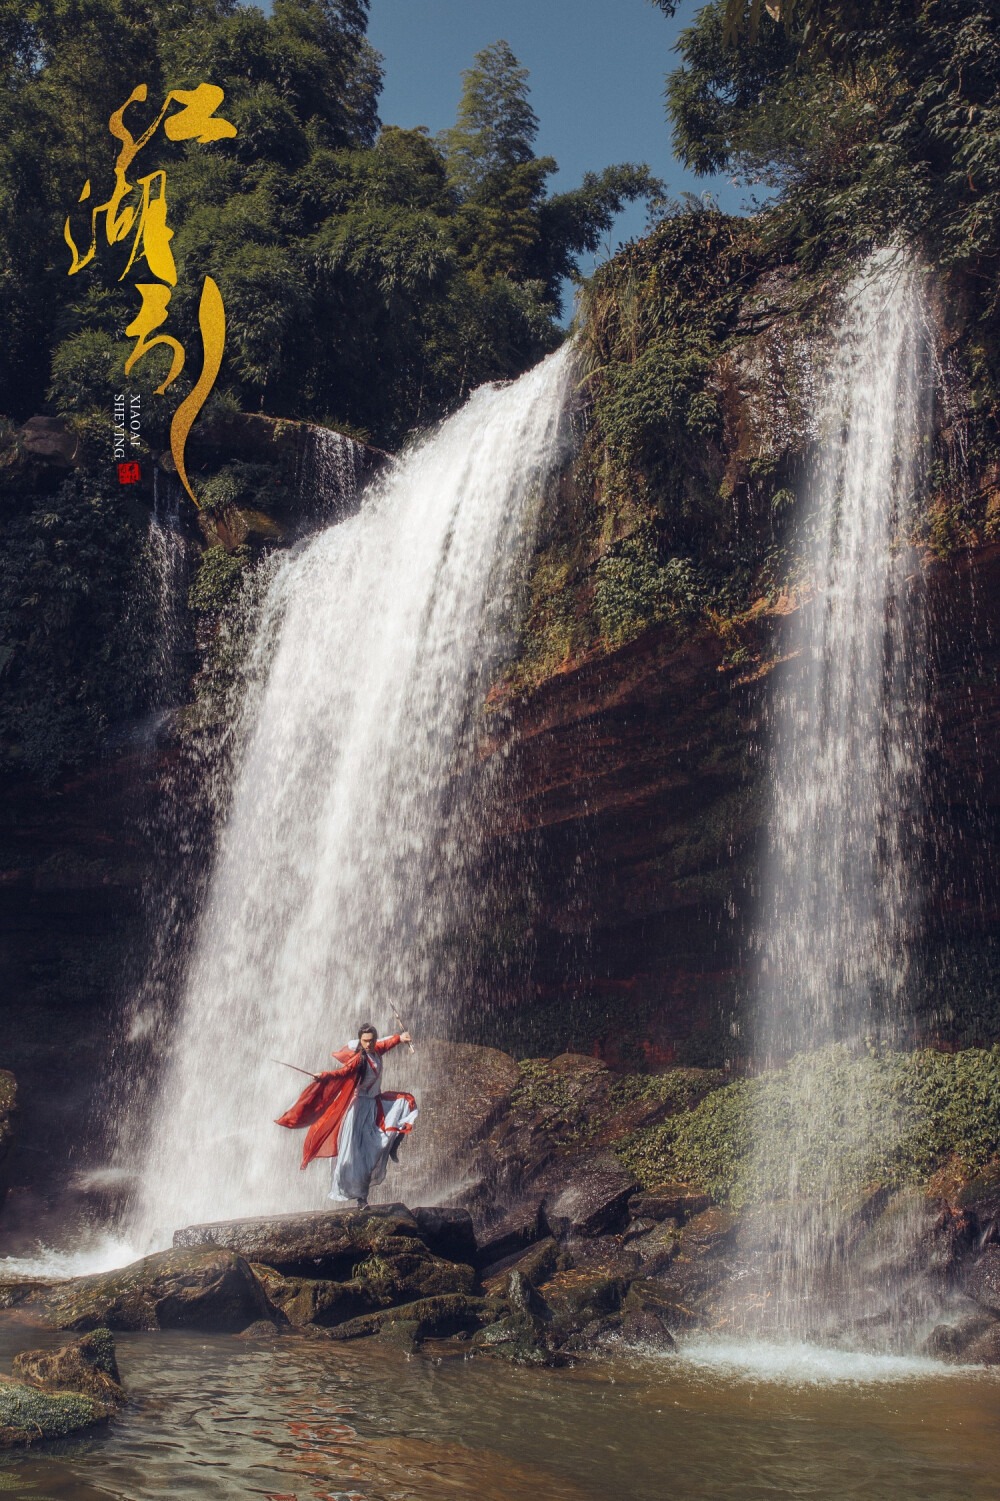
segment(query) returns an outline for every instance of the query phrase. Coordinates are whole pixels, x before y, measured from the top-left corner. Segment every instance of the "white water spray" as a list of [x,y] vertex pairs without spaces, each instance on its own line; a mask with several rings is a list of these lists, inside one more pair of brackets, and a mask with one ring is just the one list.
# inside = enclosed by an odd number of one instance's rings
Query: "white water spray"
[[320,534],[279,563],[263,612],[258,641],[274,647],[250,712],[248,730],[159,1096],[146,1127],[151,1144],[141,1168],[142,1196],[133,1237],[144,1246],[163,1244],[175,1228],[193,1221],[323,1206],[327,1184],[325,1164],[298,1172],[301,1137],[272,1124],[305,1082],[270,1061],[285,1060],[319,1071],[369,1016],[384,1031],[394,1030],[388,999],[418,1026],[441,1018],[435,979],[435,943],[455,898],[448,877],[463,830],[449,814],[449,785],[510,620],[512,598],[547,478],[564,452],[573,353],[566,347],[508,388],[485,387],[373,487],[357,516]]
[[[787,1205],[744,1233],[749,1250],[756,1235],[769,1243],[759,1322],[783,1332],[816,1335],[856,1323],[893,1305],[891,1256],[880,1269],[863,1266],[851,1248],[863,1238],[863,1223],[848,1232],[841,1169],[846,1160],[859,1172],[872,1142],[873,1118],[863,1079],[846,1066],[833,1086],[834,1064],[864,1043],[890,1043],[899,1039],[914,975],[914,946],[920,911],[919,857],[925,729],[925,627],[920,565],[908,541],[929,437],[932,349],[918,268],[900,254],[878,256],[849,287],[817,414],[821,449],[808,524],[807,576],[813,592],[792,618],[789,659],[779,671],[773,710],[771,836],[757,940],[759,953],[757,1056],[775,1064],[796,1053],[795,1093],[784,1128],[763,1115],[755,1121],[756,1177]],[[877,1147],[887,1153],[890,1122],[882,1120]]]
[[791,659],[779,676],[773,713],[771,840],[759,937],[760,953],[758,1052],[774,1058],[833,1042],[892,1035],[910,974],[912,933],[919,913],[918,846],[924,749],[924,615],[919,563],[907,541],[927,427],[929,343],[917,269],[895,256],[878,260],[848,289],[845,312],[817,416],[822,445],[810,520],[813,595],[792,619]]

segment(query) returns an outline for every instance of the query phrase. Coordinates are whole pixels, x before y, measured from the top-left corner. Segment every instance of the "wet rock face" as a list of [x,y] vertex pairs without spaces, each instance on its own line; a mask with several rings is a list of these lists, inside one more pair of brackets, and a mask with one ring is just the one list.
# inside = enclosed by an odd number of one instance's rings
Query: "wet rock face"
[[56,1350],[22,1351],[13,1361],[13,1380],[0,1378],[0,1448],[25,1447],[41,1440],[61,1438],[106,1421],[126,1399],[118,1371],[113,1340],[107,1330],[99,1330]]
[[445,1338],[466,1334],[492,1322],[496,1318],[497,1308],[484,1299],[466,1294],[454,1293],[416,1300],[397,1307],[351,1319],[324,1332],[332,1340],[350,1340],[377,1335],[387,1336],[389,1331],[402,1343],[418,1345],[428,1338]]
[[23,1319],[51,1329],[88,1330],[103,1328],[122,1330],[195,1329],[235,1333],[256,1320],[269,1317],[273,1310],[246,1260],[229,1250],[203,1247],[162,1252],[118,1270],[53,1284],[19,1283],[0,1285],[0,1301]]
[[623,1228],[628,1218],[628,1202],[638,1186],[633,1177],[611,1158],[603,1157],[597,1161],[588,1163],[585,1170],[578,1167],[565,1186],[550,1193],[546,1203],[546,1217],[551,1227],[559,1233],[575,1233],[583,1235],[597,1235],[606,1230]]
[[6,1175],[4,1170],[6,1160],[13,1142],[17,1090],[14,1075],[7,1070],[0,1070],[0,1207],[6,1194]]
[[967,1270],[963,1279],[964,1290],[974,1301],[993,1315],[1000,1315],[1000,1248],[990,1245]]

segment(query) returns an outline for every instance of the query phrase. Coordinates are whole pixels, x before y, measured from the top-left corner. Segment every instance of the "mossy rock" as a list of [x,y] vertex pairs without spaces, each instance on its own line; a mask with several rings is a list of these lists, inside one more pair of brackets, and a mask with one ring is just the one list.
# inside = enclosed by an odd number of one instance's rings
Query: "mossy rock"
[[519,1365],[538,1366],[549,1366],[562,1363],[558,1351],[547,1341],[545,1324],[541,1319],[518,1313],[506,1315],[483,1328],[473,1337],[472,1346],[478,1352]]
[[352,1319],[329,1330],[329,1337],[336,1340],[351,1340],[379,1334],[385,1336],[394,1325],[403,1325],[408,1332],[407,1339],[418,1344],[428,1338],[443,1338],[480,1328],[495,1319],[498,1305],[481,1298],[457,1293],[416,1300],[398,1307]]
[[0,1448],[26,1447],[41,1440],[58,1439],[106,1421],[113,1409],[89,1396],[75,1392],[50,1392],[4,1379],[0,1383]]
[[57,1350],[32,1350],[20,1352],[13,1360],[12,1368],[14,1379],[49,1392],[76,1392],[89,1397],[109,1408],[120,1406],[126,1400],[116,1360],[114,1340],[109,1330],[100,1328]]
[[628,1284],[625,1278],[597,1274],[586,1268],[556,1274],[542,1285],[539,1291],[557,1320],[579,1324],[619,1311]]
[[357,1210],[335,1210],[283,1216],[271,1216],[193,1225],[177,1231],[172,1239],[176,1248],[215,1246],[239,1253],[249,1262],[267,1265],[290,1277],[324,1278],[341,1282],[350,1278],[356,1265],[370,1256],[394,1256],[423,1243],[419,1223],[403,1205],[389,1205]]
[[571,1254],[561,1249],[555,1238],[550,1236],[530,1247],[513,1262],[509,1262],[499,1271],[489,1277],[483,1284],[487,1294],[500,1297],[504,1296],[507,1290],[510,1270],[517,1270],[530,1285],[536,1288],[558,1272],[570,1270],[573,1265]]
[[371,1253],[354,1267],[354,1276],[343,1281],[285,1276],[272,1268],[257,1263],[252,1267],[273,1306],[294,1326],[314,1324],[329,1327],[400,1305],[435,1297],[472,1294],[476,1275],[471,1267],[433,1256],[420,1241],[391,1237],[383,1242],[384,1251]]
[[212,1247],[164,1251],[117,1270],[35,1288],[17,1304],[20,1311],[47,1328],[86,1331],[102,1327],[118,1330],[195,1329],[220,1332],[237,1332],[256,1320],[272,1316],[271,1305],[247,1262],[236,1253]]

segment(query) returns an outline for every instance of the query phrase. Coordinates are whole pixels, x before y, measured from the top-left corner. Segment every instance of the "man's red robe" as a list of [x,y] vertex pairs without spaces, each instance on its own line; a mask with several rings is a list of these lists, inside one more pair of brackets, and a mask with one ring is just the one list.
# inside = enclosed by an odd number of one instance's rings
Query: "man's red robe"
[[[320,1073],[303,1092],[293,1106],[275,1122],[290,1129],[309,1127],[305,1140],[301,1168],[305,1168],[315,1158],[337,1156],[339,1128],[353,1098],[355,1087],[364,1067],[368,1067],[361,1047],[355,1052],[345,1048],[332,1054],[343,1066],[336,1071]],[[375,1042],[375,1051],[381,1055],[400,1043],[400,1034],[396,1035]]]

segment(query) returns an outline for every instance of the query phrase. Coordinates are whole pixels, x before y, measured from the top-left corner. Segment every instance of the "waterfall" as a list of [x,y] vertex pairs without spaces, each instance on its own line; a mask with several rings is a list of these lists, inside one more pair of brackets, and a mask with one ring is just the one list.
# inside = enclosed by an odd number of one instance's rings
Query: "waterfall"
[[860,1152],[873,1125],[864,1095],[843,1071],[845,1092],[828,1099],[832,1049],[850,1051],[899,1039],[914,978],[914,947],[921,906],[919,857],[925,714],[925,627],[920,565],[908,540],[930,429],[932,344],[922,300],[920,269],[899,253],[882,253],[849,285],[815,414],[820,448],[806,520],[803,601],[790,617],[786,659],[776,675],[772,714],[769,835],[757,932],[756,1055],[763,1064],[779,1063],[796,1053],[797,1104],[791,1125],[754,1121],[758,1179],[785,1174],[788,1213],[770,1217],[771,1282],[766,1295],[768,1321],[790,1331],[815,1330],[817,1278],[828,1279],[845,1244],[830,1137],[835,1131],[843,1153],[846,1131]]
[[369,490],[357,515],[320,533],[278,560],[262,612],[256,649],[265,666],[252,674],[231,800],[192,953],[157,1103],[141,1130],[149,1145],[139,1166],[142,1186],[132,1237],[144,1245],[162,1244],[176,1227],[196,1220],[322,1207],[327,1186],[323,1164],[298,1172],[301,1138],[272,1124],[305,1082],[272,1059],[319,1071],[368,1017],[384,1032],[395,1030],[389,1000],[418,1028],[448,1023],[436,976],[436,943],[458,898],[450,879],[466,837],[451,791],[470,729],[509,628],[512,600],[548,476],[565,452],[573,354],[567,346],[509,387],[482,387],[457,414],[396,462]]

